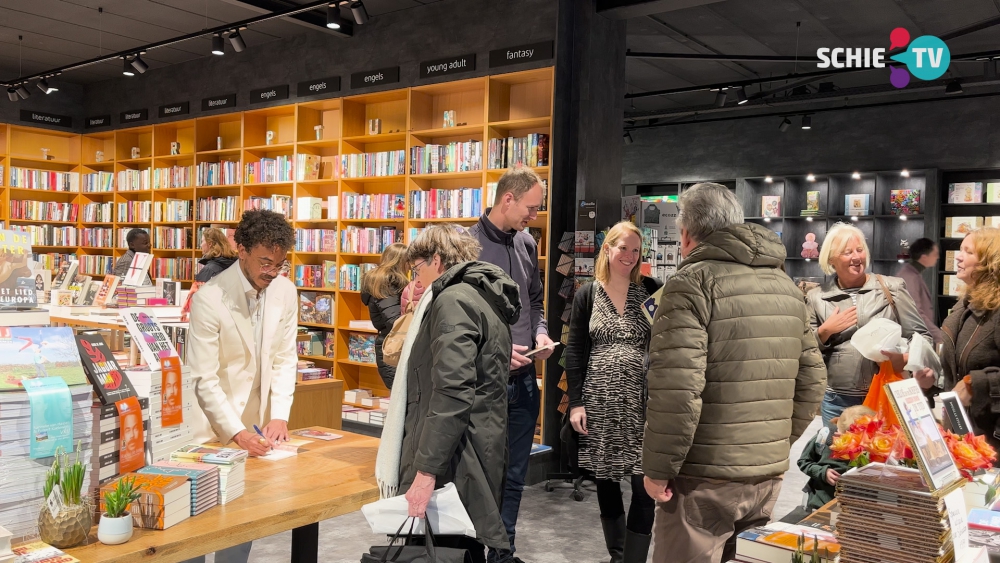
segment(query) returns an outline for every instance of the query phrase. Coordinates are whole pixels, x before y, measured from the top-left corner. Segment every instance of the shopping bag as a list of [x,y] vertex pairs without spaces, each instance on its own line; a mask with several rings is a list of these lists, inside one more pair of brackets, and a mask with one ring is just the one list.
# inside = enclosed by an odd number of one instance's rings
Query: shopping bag
[[[427,506],[426,517],[438,534],[447,535],[462,535],[474,538],[477,536],[475,528],[453,482],[434,491]],[[398,496],[379,500],[362,507],[361,511],[371,527],[373,534],[392,534],[402,523],[407,523],[409,506],[404,494]],[[414,533],[419,534],[423,533],[423,521],[415,523]]]
[[879,371],[873,378],[863,405],[872,409],[881,418],[887,423],[893,425],[899,425],[899,422],[888,397],[885,385],[904,379],[902,375],[895,372],[890,361],[880,362],[880,367]]
[[[408,518],[401,525],[390,541],[390,546],[372,546],[367,554],[362,554],[361,563],[472,563],[471,554],[465,549],[437,547],[434,541],[434,536],[430,523],[425,521],[424,531],[425,545],[406,545],[405,541],[414,537],[413,527],[417,520]],[[403,529],[408,521],[410,521],[410,530],[403,536]]]

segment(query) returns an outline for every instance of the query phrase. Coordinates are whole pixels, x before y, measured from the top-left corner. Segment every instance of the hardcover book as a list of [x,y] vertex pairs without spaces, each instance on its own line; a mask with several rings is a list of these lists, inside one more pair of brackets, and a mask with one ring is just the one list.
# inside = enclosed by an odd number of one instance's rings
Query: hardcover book
[[986,203],[1000,203],[1000,182],[991,182],[986,184]]
[[781,196],[761,196],[761,208],[763,217],[781,217]]
[[965,182],[963,183],[955,183],[949,184],[948,199],[948,203],[954,204],[973,203],[981,203],[983,200],[983,182]]
[[891,190],[890,195],[890,203],[891,213],[895,215],[915,215],[920,213],[920,190],[912,189],[901,189],[897,190]]
[[94,306],[103,307],[109,305],[115,296],[115,292],[120,282],[121,278],[113,275],[106,275],[99,288],[93,304]]
[[88,306],[94,305],[101,286],[98,282],[91,280],[88,284],[81,305]]
[[61,377],[69,387],[88,384],[88,380],[83,369],[72,329],[68,327],[43,327],[39,328],[19,327],[0,327],[0,391],[23,391],[22,380],[50,377]]
[[982,226],[993,228],[1000,228],[1000,216],[988,216],[984,218],[984,225]]
[[323,262],[323,286],[327,288],[336,288],[339,278],[339,273],[336,261],[331,261],[327,260]]
[[349,359],[355,362],[375,364],[375,336],[355,333],[351,333],[349,337]]
[[140,308],[129,308],[121,310],[121,315],[129,331],[133,345],[138,346],[144,362],[151,366],[159,366],[161,357],[177,356],[177,353],[172,342],[155,316],[151,311]]
[[245,462],[248,456],[247,451],[239,449],[227,448],[199,445],[189,445],[180,448],[171,454],[171,461],[194,462],[207,463],[221,465],[231,465]]
[[945,221],[945,236],[951,238],[963,238],[974,230],[983,226],[983,217],[947,217]]
[[951,455],[921,388],[913,378],[887,384],[886,389],[889,400],[911,445],[920,470],[928,487],[932,493],[953,484],[962,477]]
[[109,405],[132,396],[136,396],[135,391],[127,377],[118,364],[102,336],[92,333],[83,333],[76,336],[76,341],[84,370],[87,374],[102,404]]
[[153,259],[152,254],[142,253],[135,253],[122,283],[122,285],[136,287],[145,285],[147,274]]
[[80,262],[74,260],[74,261],[63,262],[52,284],[52,289],[67,289],[75,277]]
[[957,251],[946,251],[945,256],[944,271],[949,272],[957,272]]
[[[136,484],[141,485],[139,499],[129,505],[129,509],[133,514],[135,527],[155,529],[166,529],[190,516],[191,481],[185,476],[177,476],[137,473],[130,473],[122,477],[134,478]],[[103,493],[113,489],[116,482],[112,482],[101,487],[101,509],[104,510]]]
[[811,214],[818,214],[820,211],[820,191],[806,191],[806,206],[805,210]]
[[847,194],[845,197],[845,215],[852,216],[866,216],[870,214],[870,194]]

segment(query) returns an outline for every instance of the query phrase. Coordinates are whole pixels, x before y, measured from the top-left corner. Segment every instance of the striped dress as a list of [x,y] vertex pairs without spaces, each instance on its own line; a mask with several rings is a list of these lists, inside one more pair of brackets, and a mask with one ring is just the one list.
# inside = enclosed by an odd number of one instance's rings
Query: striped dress
[[583,400],[586,411],[588,435],[580,436],[579,465],[594,472],[596,478],[619,481],[628,476],[641,473],[642,440],[645,420],[645,360],[650,331],[650,325],[642,309],[642,304],[650,296],[641,284],[630,284],[624,315],[620,316],[614,304],[600,283],[595,282],[594,301],[589,327],[592,344],[583,390]]

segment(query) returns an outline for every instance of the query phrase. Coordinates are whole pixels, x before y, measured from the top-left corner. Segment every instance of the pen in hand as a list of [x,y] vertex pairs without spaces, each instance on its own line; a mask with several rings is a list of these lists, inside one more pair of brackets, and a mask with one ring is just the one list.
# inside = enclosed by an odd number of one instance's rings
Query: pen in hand
[[273,447],[273,445],[262,432],[259,427],[255,424],[253,428],[260,437],[262,439],[263,443],[267,445],[269,449]]

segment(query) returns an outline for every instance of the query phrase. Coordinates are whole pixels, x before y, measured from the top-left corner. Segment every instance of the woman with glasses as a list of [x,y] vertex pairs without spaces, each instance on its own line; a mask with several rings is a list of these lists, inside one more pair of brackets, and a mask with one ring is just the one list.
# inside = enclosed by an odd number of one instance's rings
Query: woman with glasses
[[[829,230],[821,248],[819,262],[824,272],[833,278],[808,293],[807,299],[811,323],[828,371],[827,387],[821,409],[824,427],[842,413],[845,408],[863,403],[872,380],[879,369],[878,364],[863,357],[853,346],[850,341],[855,332],[874,318],[887,318],[902,326],[902,337],[909,339],[914,332],[931,337],[913,301],[900,278],[868,273],[870,254],[864,233],[857,227],[844,223],[837,223]],[[896,354],[893,358],[894,369],[901,373],[906,356]]]
[[407,247],[401,243],[394,243],[385,248],[382,254],[379,266],[365,275],[361,285],[361,302],[368,307],[372,324],[378,332],[375,341],[376,362],[379,374],[387,388],[391,390],[395,374],[395,367],[387,364],[383,361],[382,345],[386,337],[401,314],[401,296],[408,283],[409,262],[407,258]]

